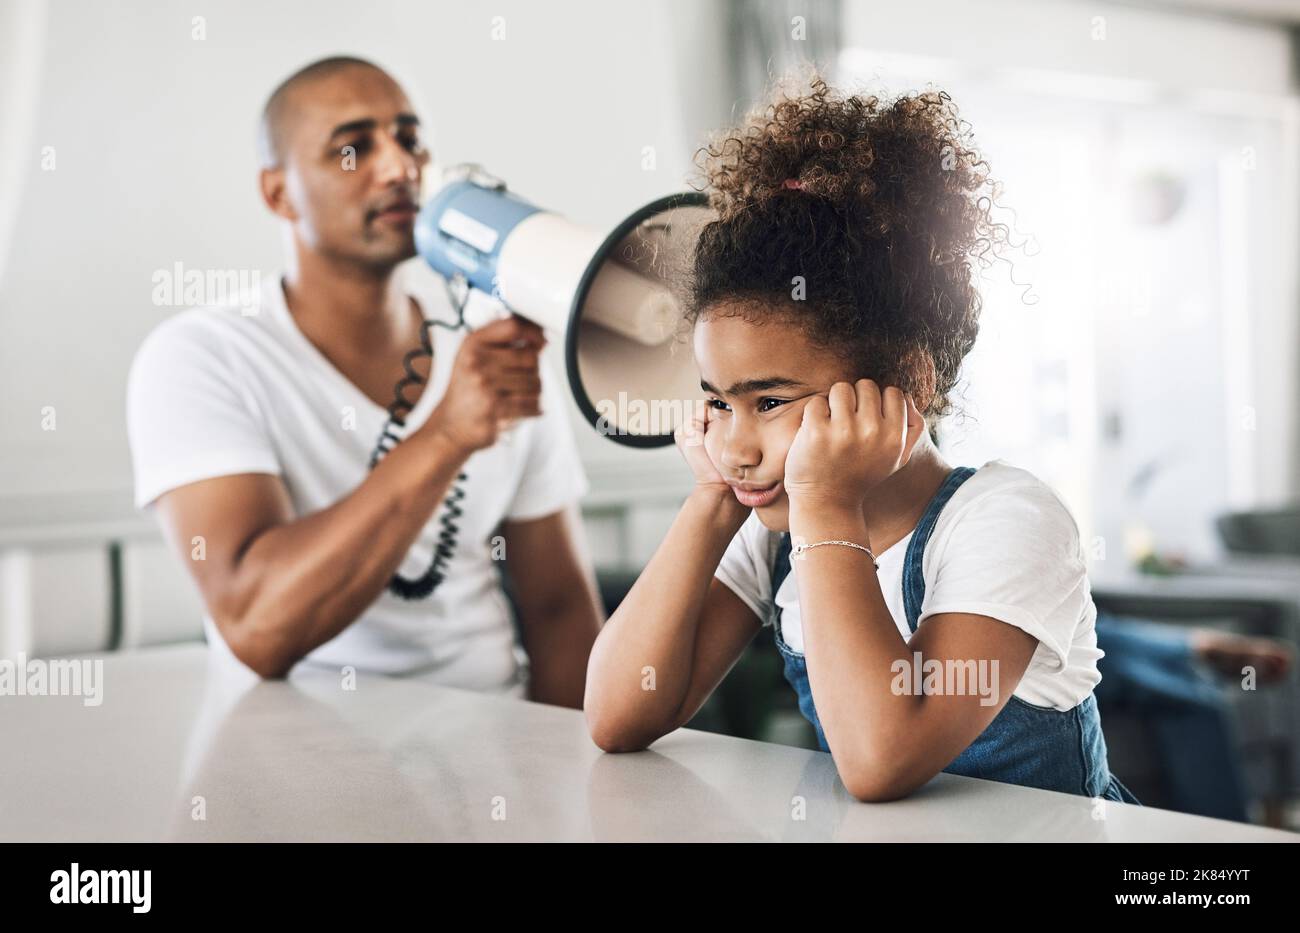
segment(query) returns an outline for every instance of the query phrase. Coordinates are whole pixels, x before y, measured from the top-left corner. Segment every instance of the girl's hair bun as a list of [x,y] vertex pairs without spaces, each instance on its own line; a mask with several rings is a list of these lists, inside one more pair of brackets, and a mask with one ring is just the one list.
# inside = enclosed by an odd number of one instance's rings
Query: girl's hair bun
[[[774,198],[814,195],[867,224],[867,233],[888,237],[900,224],[915,229],[924,224],[949,256],[982,246],[977,216],[960,216],[988,208],[975,202],[971,194],[994,195],[986,162],[977,154],[970,131],[947,92],[932,90],[885,100],[875,95],[851,95],[834,90],[819,76],[813,76],[805,94],[785,88],[773,102],[752,114],[744,124],[719,136],[697,152],[697,164],[703,174],[713,207],[724,221],[741,212],[767,206]],[[928,207],[954,222],[936,225]]]
[[[990,219],[997,190],[952,99],[943,91],[929,90],[890,99],[838,92],[814,74],[804,91],[781,90],[774,100],[704,145],[695,157],[717,219],[705,227],[696,250],[692,318],[726,298],[765,304],[795,315],[819,343],[846,353],[861,373],[918,393],[917,402],[930,416],[945,414],[961,361],[975,343],[980,305],[974,266],[1007,242],[1008,227]],[[791,278],[807,281],[806,301],[791,301]]]
[[841,97],[820,78],[813,79],[809,93],[791,97],[788,91],[763,110],[754,112],[742,126],[723,134],[701,149],[701,165],[713,203],[724,220],[751,206],[760,206],[790,190],[837,200],[869,196],[873,185],[863,170],[873,161],[868,140],[861,131],[865,116],[879,104],[875,97]]

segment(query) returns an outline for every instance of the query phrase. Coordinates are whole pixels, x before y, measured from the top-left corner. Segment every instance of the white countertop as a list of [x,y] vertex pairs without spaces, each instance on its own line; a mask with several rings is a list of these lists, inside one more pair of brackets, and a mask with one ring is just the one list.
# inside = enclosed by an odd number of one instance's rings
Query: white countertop
[[[339,673],[298,669],[288,681],[260,683],[209,663],[206,647],[186,646],[103,656],[103,704],[87,707],[81,697],[0,696],[0,739],[6,752],[0,774],[0,841],[272,840],[807,841],[1300,841],[1300,835],[1110,802],[1097,806],[1087,798],[941,774],[903,802],[859,804],[842,788],[828,754],[680,729],[642,753],[609,755],[592,745],[580,712],[396,679],[359,675],[355,690],[344,690]],[[191,818],[201,806],[207,819]]]

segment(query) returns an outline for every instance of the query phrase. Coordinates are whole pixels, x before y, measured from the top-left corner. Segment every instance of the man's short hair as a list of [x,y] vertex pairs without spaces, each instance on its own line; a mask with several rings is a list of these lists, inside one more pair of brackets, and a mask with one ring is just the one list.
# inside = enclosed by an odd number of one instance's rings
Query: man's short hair
[[292,108],[292,98],[296,91],[316,80],[327,77],[348,68],[365,67],[387,74],[382,68],[372,62],[358,57],[341,55],[328,57],[309,63],[296,71],[284,80],[272,91],[263,108],[259,125],[258,139],[259,155],[264,168],[279,167],[283,158]]

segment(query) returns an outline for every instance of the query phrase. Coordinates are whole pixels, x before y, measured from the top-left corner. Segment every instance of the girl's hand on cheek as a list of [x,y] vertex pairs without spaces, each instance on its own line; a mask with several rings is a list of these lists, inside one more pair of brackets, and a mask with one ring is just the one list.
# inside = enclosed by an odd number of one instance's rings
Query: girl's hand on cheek
[[691,415],[674,432],[675,443],[693,473],[697,486],[709,487],[734,498],[730,488],[715,466],[706,449],[705,436],[711,425],[717,423],[711,421],[711,408],[703,401],[698,399]]
[[860,513],[866,494],[907,462],[925,424],[912,399],[892,385],[881,392],[874,380],[862,379],[855,383],[841,382],[832,385],[827,397],[816,396],[804,406],[801,425],[788,452],[785,465],[785,486],[792,508],[806,506]]

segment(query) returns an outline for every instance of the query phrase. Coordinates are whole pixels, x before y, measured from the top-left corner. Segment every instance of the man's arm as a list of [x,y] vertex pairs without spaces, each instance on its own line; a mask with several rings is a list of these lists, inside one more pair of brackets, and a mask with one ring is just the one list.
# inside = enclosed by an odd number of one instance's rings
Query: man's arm
[[[283,677],[298,660],[351,625],[382,592],[470,454],[495,442],[501,424],[540,414],[537,360],[545,339],[537,326],[514,317],[484,326],[464,339],[453,363],[447,392],[427,421],[388,453],[352,493],[322,510],[300,518],[294,515],[287,489],[276,476],[259,473],[229,475],[180,486],[159,497],[157,510],[167,537],[187,561],[208,611],[235,655],[264,677]],[[197,538],[203,539],[202,559],[194,559]]]
[[577,506],[573,506],[536,520],[504,523],[503,527],[508,565],[531,672],[529,697],[535,701],[581,709],[588,659],[604,616]]
[[185,558],[211,617],[236,656],[263,677],[283,677],[298,660],[345,629],[380,595],[441,500],[468,454],[435,432],[420,431],[396,446],[352,493],[327,508],[301,518],[295,517],[286,487],[278,476],[263,474],[241,474],[199,481],[161,495],[156,509],[168,541]]

